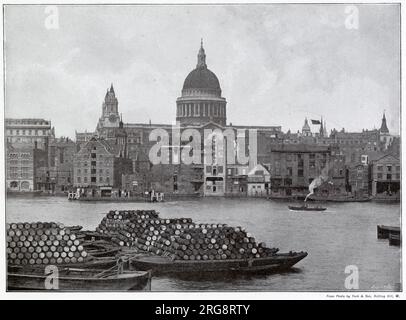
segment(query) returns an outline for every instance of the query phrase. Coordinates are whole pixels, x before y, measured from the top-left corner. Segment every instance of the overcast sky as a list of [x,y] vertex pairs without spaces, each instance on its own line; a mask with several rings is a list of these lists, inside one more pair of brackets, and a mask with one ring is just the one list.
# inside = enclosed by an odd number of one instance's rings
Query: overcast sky
[[55,127],[56,135],[74,137],[74,131],[94,130],[101,112],[101,107],[107,87],[113,82],[124,122],[152,123],[171,123],[175,120],[176,98],[180,96],[184,79],[196,65],[200,39],[204,39],[208,68],[218,76],[223,95],[227,100],[227,121],[240,125],[281,125],[284,131],[301,129],[305,117],[312,119],[323,117],[327,122],[327,129],[346,127],[346,131],[379,128],[383,110],[386,110],[389,129],[392,133],[399,133],[400,61],[399,48],[399,7],[395,5],[359,5],[359,29],[346,29],[345,5],[258,5],[220,6],[59,6],[59,29],[49,31],[44,24],[46,15],[44,6],[7,6],[5,12],[6,117],[32,117],[49,119]]

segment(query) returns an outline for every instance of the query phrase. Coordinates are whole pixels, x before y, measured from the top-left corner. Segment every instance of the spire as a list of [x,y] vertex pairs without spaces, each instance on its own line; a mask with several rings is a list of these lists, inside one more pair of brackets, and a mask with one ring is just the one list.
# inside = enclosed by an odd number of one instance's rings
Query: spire
[[389,132],[386,121],[385,111],[384,111],[381,125],[380,132],[381,133],[389,133]]
[[324,135],[323,119],[321,116],[320,126],[319,133],[322,138]]
[[110,92],[113,93],[114,93],[114,90],[113,85],[111,82]]
[[201,39],[201,46],[198,55],[198,59],[197,68],[207,68],[206,62],[206,58],[205,51],[203,47],[203,39]]

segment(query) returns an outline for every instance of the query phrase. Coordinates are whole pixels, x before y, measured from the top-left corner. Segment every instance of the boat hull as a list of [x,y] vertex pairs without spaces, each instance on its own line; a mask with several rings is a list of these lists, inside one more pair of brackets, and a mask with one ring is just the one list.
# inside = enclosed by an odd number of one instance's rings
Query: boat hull
[[138,257],[130,260],[131,267],[141,270],[151,270],[154,274],[173,273],[220,272],[256,273],[261,272],[274,272],[288,269],[307,256],[306,252],[297,253],[277,254],[271,257],[250,259],[240,259],[187,261],[185,260],[174,260],[164,257],[156,256]]
[[[83,277],[79,275],[70,276],[62,275],[58,277],[58,282],[57,289],[48,289],[48,290],[69,291],[118,291],[141,290],[150,290],[151,286],[151,275],[149,271],[131,271],[133,272],[120,274],[103,278],[91,277],[87,276]],[[26,291],[38,291],[47,290],[45,286],[48,278],[44,275],[35,274],[13,273],[9,272],[7,276],[7,287],[9,291],[23,290]]]
[[315,208],[307,207],[309,208],[304,207],[300,207],[290,206],[289,207],[290,210],[299,211],[324,211],[327,209],[325,208]]

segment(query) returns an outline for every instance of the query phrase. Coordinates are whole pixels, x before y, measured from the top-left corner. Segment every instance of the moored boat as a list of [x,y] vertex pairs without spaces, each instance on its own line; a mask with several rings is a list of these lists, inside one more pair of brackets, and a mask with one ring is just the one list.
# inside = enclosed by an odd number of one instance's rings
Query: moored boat
[[324,211],[328,208],[322,207],[318,207],[320,206],[313,207],[305,205],[301,205],[303,206],[289,206],[287,207],[291,210],[298,211]]
[[389,235],[391,234],[396,235],[400,235],[400,227],[392,226],[378,225],[377,228],[377,238],[380,239],[389,239]]
[[[57,275],[55,274],[44,274],[44,268],[40,274],[37,269],[30,269],[19,267],[9,267],[7,277],[7,287],[9,291],[18,290],[37,291],[42,290],[79,291],[117,291],[140,290],[150,290],[151,286],[151,271],[114,271],[102,269],[58,268]],[[54,275],[56,279],[47,287],[46,285]]]
[[287,270],[307,256],[307,252],[290,252],[288,253],[280,253],[269,257],[248,259],[236,259],[214,260],[171,260],[170,258],[161,256],[146,256],[136,257],[130,260],[130,266],[140,270],[151,270],[153,274],[170,273],[187,273],[216,272],[233,272],[244,273],[273,272]]
[[399,234],[394,234],[390,233],[389,236],[389,245],[394,246],[400,246],[401,242],[401,235]]

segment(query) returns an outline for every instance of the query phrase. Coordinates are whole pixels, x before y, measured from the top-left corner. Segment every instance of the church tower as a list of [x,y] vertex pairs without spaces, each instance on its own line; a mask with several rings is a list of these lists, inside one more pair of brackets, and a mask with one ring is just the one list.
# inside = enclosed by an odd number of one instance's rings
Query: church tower
[[312,135],[310,127],[308,123],[308,119],[306,118],[305,118],[305,122],[302,128],[302,136],[310,136]]
[[385,112],[384,111],[380,129],[379,130],[379,137],[381,142],[384,146],[385,149],[387,149],[391,142],[393,138],[390,134],[387,125]]
[[97,127],[97,131],[98,131],[104,128],[115,128],[119,127],[119,121],[120,119],[118,111],[118,101],[115,95],[113,85],[112,83],[110,89],[107,90],[102,107],[102,115],[99,120]]

